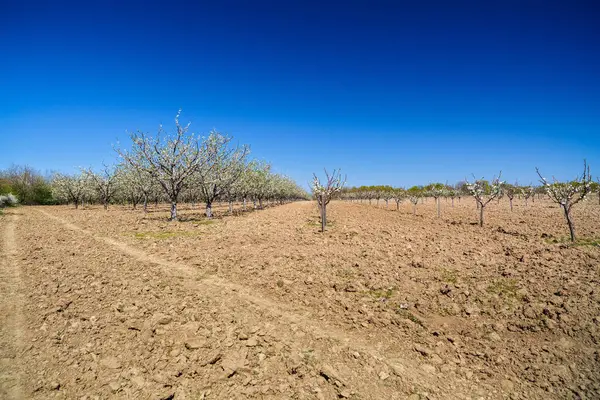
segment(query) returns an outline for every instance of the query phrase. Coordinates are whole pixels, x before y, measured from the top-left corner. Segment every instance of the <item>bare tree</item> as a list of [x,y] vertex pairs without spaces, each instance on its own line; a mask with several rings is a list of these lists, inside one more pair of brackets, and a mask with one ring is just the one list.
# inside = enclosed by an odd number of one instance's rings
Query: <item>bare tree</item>
[[440,197],[447,195],[447,189],[445,185],[441,183],[432,183],[425,188],[426,192],[434,198],[436,205],[437,211],[437,215],[438,219],[441,215],[440,206]]
[[450,198],[451,200],[451,207],[454,207],[454,201],[455,199],[458,195],[457,190],[456,190],[451,186],[446,185],[447,187],[446,198]]
[[395,201],[397,206],[396,210],[399,211],[399,206],[402,201],[405,197],[406,195],[406,191],[402,188],[396,188],[394,189],[393,190],[393,197]]
[[502,193],[502,189],[504,182],[500,181],[501,171],[497,178],[494,178],[491,183],[483,179],[475,180],[471,183],[465,179],[466,184],[471,194],[475,199],[480,212],[479,224],[482,228],[484,224],[484,209],[491,201],[499,197]]
[[413,205],[413,215],[416,216],[416,208],[419,201],[423,196],[423,191],[422,187],[414,186],[405,191],[408,196],[409,200]]
[[525,200],[525,206],[529,205],[528,204],[528,200],[530,197],[531,199],[535,192],[535,189],[530,185],[531,186],[526,186],[521,188],[521,193],[522,193]]
[[518,192],[519,191],[518,184],[513,185],[507,184],[506,183],[504,190],[509,200],[510,208],[511,213],[513,210],[513,200],[515,196]]
[[316,197],[321,214],[321,231],[325,232],[327,222],[326,215],[326,207],[334,196],[341,191],[346,181],[346,176],[342,180],[341,174],[341,170],[333,170],[331,176],[325,168],[326,181],[323,186],[316,174],[313,174],[313,180],[312,187],[313,195]]
[[161,124],[156,138],[149,137],[144,132],[131,133],[131,139],[133,143],[131,151],[116,150],[126,163],[146,172],[160,184],[171,204],[170,220],[177,220],[177,203],[181,192],[184,188],[192,175],[205,166],[206,160],[202,140],[189,132],[190,122],[185,126],[180,125],[179,120],[181,109],[175,117],[176,131],[174,135],[166,134]]
[[549,183],[541,174],[538,168],[535,168],[542,184],[551,199],[562,207],[569,228],[571,241],[576,241],[575,227],[572,219],[571,212],[573,206],[586,198],[590,191],[592,180],[590,173],[590,169],[585,159],[583,173],[570,182],[560,182],[553,176],[553,182]]

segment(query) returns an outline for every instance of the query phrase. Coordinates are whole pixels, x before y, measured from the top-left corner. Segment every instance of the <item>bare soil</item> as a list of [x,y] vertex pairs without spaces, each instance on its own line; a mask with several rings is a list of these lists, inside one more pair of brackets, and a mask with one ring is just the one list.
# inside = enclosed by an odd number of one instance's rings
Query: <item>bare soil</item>
[[412,205],[384,205],[332,202],[327,210],[331,221],[326,233],[321,233],[315,202],[294,203],[228,217],[225,206],[216,208],[218,219],[206,220],[199,208],[182,207],[180,222],[167,222],[166,206],[147,213],[126,208],[23,207],[7,211],[0,219],[2,237],[0,331],[0,398],[117,398],[182,399],[187,398],[406,399],[591,399],[600,397],[600,207],[593,200],[573,210],[578,232],[583,240],[572,246],[567,240],[568,230],[557,205],[539,199],[525,207],[519,200],[511,213],[506,200],[486,207],[486,227],[477,226],[478,213],[471,198],[454,203],[442,201],[442,217],[437,219],[433,200],[417,206],[417,216],[412,216]]

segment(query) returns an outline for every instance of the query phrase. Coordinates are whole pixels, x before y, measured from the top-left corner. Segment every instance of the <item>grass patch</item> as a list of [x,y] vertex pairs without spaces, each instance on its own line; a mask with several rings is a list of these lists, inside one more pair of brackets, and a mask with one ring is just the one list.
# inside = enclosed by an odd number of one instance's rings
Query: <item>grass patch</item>
[[449,283],[456,284],[458,281],[458,276],[456,271],[446,269],[442,269],[441,274],[442,281]]
[[600,238],[581,238],[577,239],[573,243],[568,236],[562,237],[557,238],[550,235],[542,235],[542,239],[543,237],[546,244],[560,244],[576,246],[585,246],[600,247]]
[[204,220],[197,221],[196,220],[195,225],[211,225],[215,223],[215,220],[213,219],[202,219]]
[[582,239],[577,239],[575,243],[573,244],[576,246],[587,246],[600,247],[600,239],[596,238],[584,238]]
[[395,288],[390,288],[386,289],[370,290],[366,292],[372,297],[380,301],[383,300],[387,301],[388,300],[393,296]]
[[498,295],[506,298],[510,298],[519,299],[517,283],[516,279],[510,278],[512,279],[498,279],[488,286],[487,291],[489,293]]
[[202,235],[202,232],[192,231],[166,231],[164,232],[138,232],[134,233],[134,237],[138,239],[166,239],[178,237],[193,237]]
[[398,308],[396,311],[397,314],[401,316],[401,317],[409,320],[418,325],[422,327],[425,327],[423,321],[408,310],[402,308]]
[[[305,225],[309,227],[316,227],[320,228],[321,227],[321,223],[320,219],[316,219],[318,220],[308,220]],[[332,219],[331,221],[328,217],[326,227],[330,227],[335,226],[335,223]]]

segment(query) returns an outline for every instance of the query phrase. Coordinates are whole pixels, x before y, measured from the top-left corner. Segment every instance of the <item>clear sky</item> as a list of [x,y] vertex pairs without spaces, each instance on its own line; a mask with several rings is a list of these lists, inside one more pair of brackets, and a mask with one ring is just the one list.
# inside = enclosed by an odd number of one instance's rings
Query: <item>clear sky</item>
[[96,166],[116,159],[111,146],[118,140],[126,146],[128,129],[155,133],[159,122],[170,128],[178,108],[183,108],[182,121],[191,121],[194,132],[206,133],[213,128],[232,135],[241,143],[250,143],[254,157],[272,161],[276,170],[306,184],[314,171],[341,167],[351,185],[384,184],[408,186],[438,181],[454,183],[472,174],[489,178],[500,170],[509,182],[536,183],[534,167],[539,166],[545,174],[569,179],[582,170],[582,159],[587,158],[594,175],[600,176],[600,2],[575,0],[431,1],[260,1],[139,1],[37,1],[0,0],[0,169],[15,163],[27,164],[41,170],[75,171],[77,166]]

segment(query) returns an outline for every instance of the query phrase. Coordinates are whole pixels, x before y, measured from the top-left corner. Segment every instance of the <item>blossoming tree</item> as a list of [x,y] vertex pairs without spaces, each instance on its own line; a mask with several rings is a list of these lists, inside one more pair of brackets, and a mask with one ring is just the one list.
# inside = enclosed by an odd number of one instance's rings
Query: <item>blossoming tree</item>
[[548,182],[541,174],[538,168],[535,168],[542,184],[552,201],[560,205],[563,210],[570,233],[570,237],[573,242],[576,240],[575,226],[572,218],[571,211],[574,205],[585,199],[590,192],[592,180],[590,173],[590,169],[585,160],[584,163],[583,173],[572,181],[568,182],[560,182],[554,177],[552,183]]

